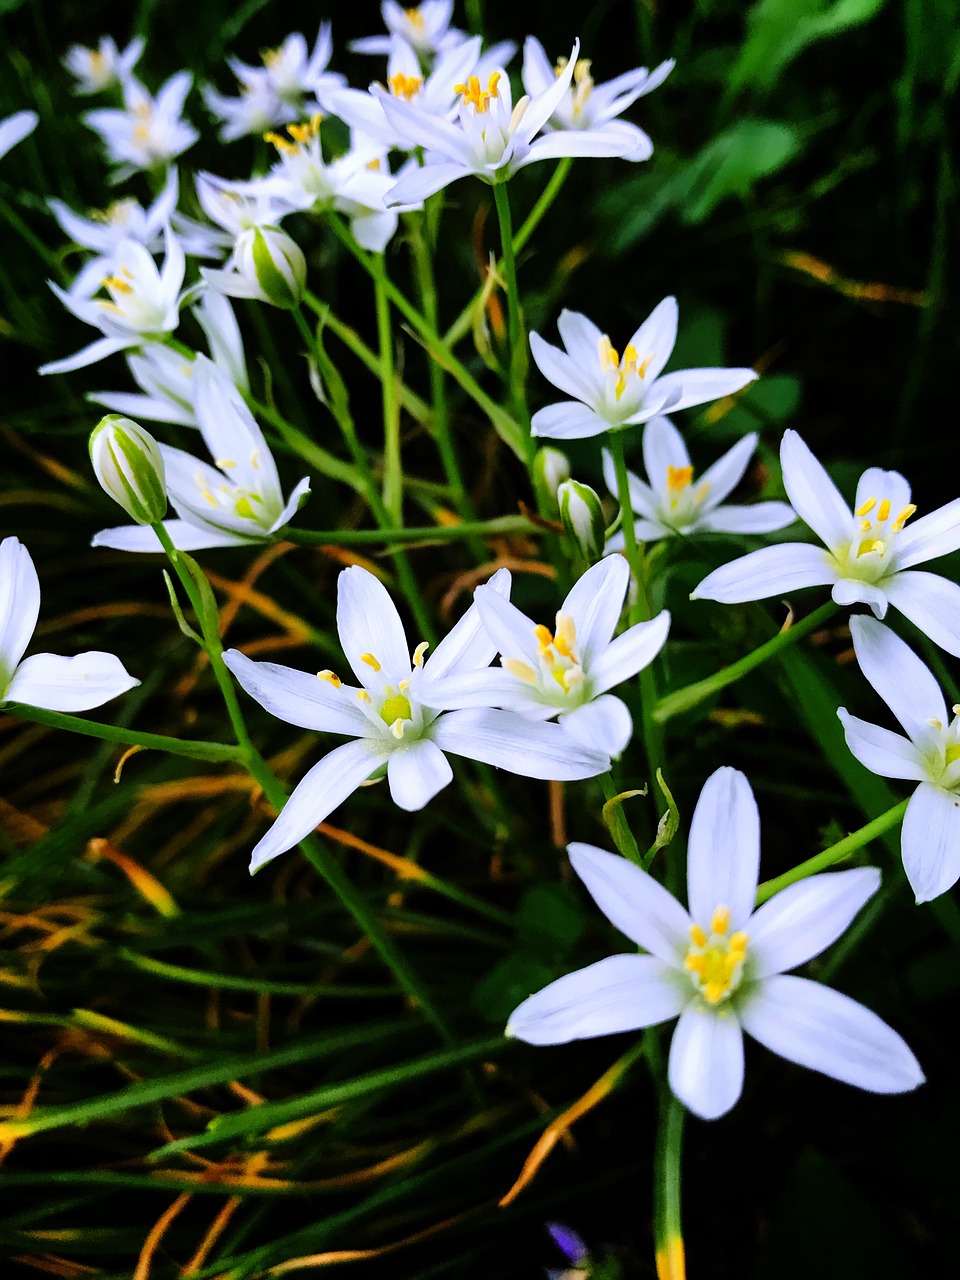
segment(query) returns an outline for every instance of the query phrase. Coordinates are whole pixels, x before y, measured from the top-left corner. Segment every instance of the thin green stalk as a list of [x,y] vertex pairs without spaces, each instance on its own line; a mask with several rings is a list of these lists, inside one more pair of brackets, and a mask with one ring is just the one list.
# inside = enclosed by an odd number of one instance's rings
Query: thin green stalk
[[682,1180],[681,1176],[682,1142],[685,1114],[683,1106],[671,1093],[667,1084],[662,1081],[660,1109],[654,1169],[654,1234],[656,1257],[656,1273],[659,1280],[684,1280],[686,1274],[681,1211]]
[[[711,676],[668,694],[655,706],[654,717],[658,724],[663,724],[671,718],[700,704],[722,689],[735,682],[783,650],[824,625],[837,611],[838,606],[830,601],[788,628],[783,630],[749,654]],[[624,523],[625,534],[629,522]]]
[[[316,298],[311,295],[303,300],[314,310],[323,325],[331,330],[335,335],[361,362],[378,379],[382,377],[380,360],[354,329],[335,316],[332,311]],[[410,416],[420,423],[431,428],[431,410],[428,404],[398,377],[395,379],[401,405]]]
[[66,284],[67,279],[63,264],[59,257],[47,247],[20,216],[6,199],[0,196],[0,214],[17,234],[24,240],[45,263],[48,268],[56,277],[59,283]]
[[372,254],[369,259],[375,290],[375,302],[381,370],[380,376],[384,439],[383,503],[394,524],[402,524],[403,488],[400,443],[400,420],[396,381],[390,304],[386,290],[388,282],[384,254]]
[[118,726],[97,723],[73,715],[39,709],[11,702],[3,705],[4,712],[17,718],[115,743],[159,750],[183,757],[213,762],[219,762],[243,759],[239,748],[231,745],[204,741],[191,741]]
[[536,448],[536,440],[529,431],[529,416],[526,405],[525,379],[527,342],[522,320],[513,240],[512,217],[507,183],[497,183],[493,188],[499,225],[508,307],[508,341],[507,380],[512,410],[526,434],[526,453],[528,466],[531,465]]
[[526,517],[517,515],[500,517],[485,521],[464,522],[451,525],[437,525],[357,530],[326,530],[320,531],[290,528],[283,534],[287,540],[306,545],[341,545],[345,546],[392,543],[451,542],[459,539],[518,534],[537,535],[541,530]]
[[776,878],[763,882],[758,888],[755,902],[758,906],[780,891],[797,882],[841,862],[898,824],[903,819],[909,800],[904,800],[861,828],[838,841],[829,847]]

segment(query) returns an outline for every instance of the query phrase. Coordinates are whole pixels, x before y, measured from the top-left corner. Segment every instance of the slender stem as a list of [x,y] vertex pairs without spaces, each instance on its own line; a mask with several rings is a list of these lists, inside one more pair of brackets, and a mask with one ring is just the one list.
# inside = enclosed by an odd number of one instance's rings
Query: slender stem
[[111,742],[160,750],[184,757],[214,762],[239,760],[243,757],[240,749],[232,745],[203,741],[192,741],[111,725],[97,723],[73,715],[26,706],[11,701],[3,706],[4,712],[17,718]]
[[449,542],[467,538],[520,534],[537,535],[542,531],[526,517],[517,515],[500,517],[485,521],[462,522],[450,525],[437,525],[357,530],[329,530],[320,531],[290,528],[284,531],[285,540],[308,545],[341,545],[345,546],[390,543]]
[[513,241],[512,218],[507,183],[498,183],[493,188],[499,225],[508,307],[508,341],[507,380],[512,410],[526,433],[526,454],[529,467],[536,450],[536,440],[529,431],[529,417],[526,406],[525,382],[526,360],[526,341],[521,312]]
[[[836,613],[838,606],[831,601],[770,639],[749,654],[711,676],[668,694],[658,703],[654,712],[654,718],[660,724],[698,705],[723,688],[735,682],[786,648],[822,626]],[[628,521],[623,527],[626,535]]]
[[0,197],[0,213],[13,229],[35,252],[46,264],[49,269],[57,276],[59,282],[66,283],[66,273],[59,257],[47,247],[20,216],[6,198]]
[[683,1106],[672,1094],[664,1082],[661,1086],[661,1097],[655,1158],[654,1187],[654,1228],[656,1259],[656,1273],[659,1280],[685,1280],[685,1267],[681,1209],[681,1180],[682,1142],[685,1114]]
[[388,281],[384,256],[380,254],[372,254],[369,259],[374,283],[379,352],[384,440],[383,504],[395,525],[402,525],[402,468],[400,448],[400,420],[396,381],[390,304],[386,290]]
[[611,833],[618,850],[624,857],[642,867],[643,858],[626,818],[621,803],[610,804],[619,794],[611,772],[600,774],[599,780],[606,802],[603,815],[605,821],[609,821]]
[[903,819],[909,800],[904,800],[862,827],[778,877],[762,883],[757,889],[756,902],[758,906],[783,889],[799,881],[841,862],[898,824]]

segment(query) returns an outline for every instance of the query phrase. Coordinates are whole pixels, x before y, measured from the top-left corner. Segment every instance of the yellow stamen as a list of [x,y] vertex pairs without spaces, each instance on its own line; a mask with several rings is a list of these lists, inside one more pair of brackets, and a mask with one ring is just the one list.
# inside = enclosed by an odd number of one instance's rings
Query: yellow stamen
[[239,464],[234,460],[225,458],[216,460],[216,465],[221,469],[230,469],[234,468]]
[[706,946],[707,940],[707,935],[701,926],[697,924],[691,924],[689,932],[691,939],[695,946],[700,947]]
[[668,464],[667,473],[667,486],[670,491],[681,491],[687,487],[691,482],[694,470],[692,466],[676,467]]
[[372,653],[363,653],[361,656],[361,661],[371,667],[375,672],[379,672],[381,669],[381,664]]
[[255,449],[251,455],[251,464],[254,470],[259,470],[260,449]]
[[928,725],[938,731],[941,731],[943,727],[942,723],[937,717],[930,717],[926,722]]
[[684,965],[689,971],[702,974],[706,966],[706,959],[704,955],[700,954],[690,954],[685,958]]
[[575,658],[576,630],[573,618],[569,615],[562,613],[558,613],[556,618],[557,630],[554,642],[554,647],[561,656],[573,659]]
[[498,86],[501,75],[497,70],[490,74],[487,90],[482,90],[478,76],[470,76],[466,84],[458,84],[454,86],[454,92],[460,95],[465,103],[471,103],[479,114],[486,113],[491,99],[498,98]]
[[915,513],[917,509],[916,504],[908,504],[899,512],[893,525],[894,532],[900,532],[906,523]]
[[535,636],[541,649],[548,649],[553,643],[553,636],[549,629],[543,624],[537,624],[534,629]]
[[326,681],[336,688],[340,688],[342,684],[341,680],[330,668],[317,672],[317,678]]
[[357,690],[357,700],[364,703],[369,703],[371,700],[371,695],[364,689]]
[[518,678],[528,683],[536,683],[536,673],[530,666],[514,658],[502,658],[502,667]]
[[292,154],[298,151],[297,145],[273,130],[267,132],[263,135],[264,141],[275,146],[280,151],[286,154]]
[[109,290],[119,292],[125,294],[129,294],[133,292],[132,287],[128,281],[117,275],[103,277],[101,281],[102,286]]
[[215,508],[217,504],[215,497],[208,491],[203,491],[200,496],[207,501]]
[[423,83],[421,78],[413,76],[407,76],[400,71],[389,78],[388,83],[393,96],[409,101],[415,97],[420,91]]
[[713,914],[711,925],[712,932],[721,935],[726,933],[729,927],[730,921],[730,911],[728,907],[724,906],[718,906],[715,910]]
[[856,509],[855,514],[858,517],[864,517],[870,514],[876,505],[876,497],[870,497]]
[[425,653],[429,647],[429,642],[424,641],[419,643],[414,652],[413,657],[413,665],[417,667],[422,667]]
[[882,523],[888,519],[891,511],[891,502],[887,499],[883,499],[879,505],[877,516],[878,521]]
[[882,556],[885,552],[886,546],[885,542],[880,539],[865,539],[860,545],[857,554],[858,558],[868,553],[875,552]]
[[960,715],[960,703],[952,705],[952,710],[955,715]]
[[648,369],[654,358],[654,353],[650,352],[636,368],[637,375],[642,379],[644,378]]
[[390,730],[393,736],[398,740],[403,739],[406,721],[398,717],[390,726]]
[[418,7],[404,8],[404,14],[410,24],[418,30],[423,30],[425,24],[425,20]]
[[749,943],[749,935],[743,931],[736,931],[730,938],[730,945],[731,953],[744,953]]
[[867,519],[863,519],[860,524],[860,528],[861,532],[866,533],[870,531],[872,527],[871,522]]

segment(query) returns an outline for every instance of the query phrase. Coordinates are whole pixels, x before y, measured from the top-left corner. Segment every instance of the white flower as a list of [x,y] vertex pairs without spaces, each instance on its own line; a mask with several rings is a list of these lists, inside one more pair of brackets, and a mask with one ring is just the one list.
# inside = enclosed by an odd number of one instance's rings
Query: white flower
[[266,130],[297,119],[300,110],[281,100],[276,93],[265,70],[252,68],[241,79],[239,96],[222,95],[210,84],[201,85],[201,93],[208,110],[221,122],[220,139],[224,143],[250,135],[260,135]]
[[71,45],[63,59],[63,65],[77,79],[72,92],[81,95],[90,95],[119,85],[123,86],[130,78],[144,48],[143,38],[134,38],[122,52],[111,36],[101,37],[96,49],[78,45]]
[[741,1095],[744,1069],[743,1031],[786,1059],[875,1093],[899,1093],[914,1089],[925,1079],[916,1059],[901,1037],[864,1006],[818,983],[784,973],[818,955],[841,935],[881,883],[875,867],[817,875],[787,887],[754,912],[759,862],[759,814],[748,782],[740,772],[727,767],[717,770],[706,782],[691,821],[688,850],[689,913],[653,878],[623,858],[582,843],[568,846],[572,865],[599,907],[615,926],[648,954],[615,955],[558,980],[523,1002],[511,1017],[506,1033],[532,1044],[545,1045],[648,1027],[680,1016],[670,1047],[668,1073],[671,1090],[687,1108],[706,1120],[729,1112]]
[[[164,523],[176,548],[189,550],[273,541],[296,513],[310,492],[309,479],[303,478],[285,501],[272,455],[259,428],[235,387],[221,370],[203,356],[197,356],[194,367],[193,403],[199,429],[216,466],[212,466],[179,449],[159,445],[166,472],[167,496],[182,519]],[[141,552],[156,552],[160,545],[154,530],[138,526],[103,529],[93,540],[92,545]]]
[[[727,533],[764,533],[782,529],[797,518],[787,503],[772,501],[744,505],[722,504],[742,478],[757,443],[757,433],[748,433],[704,473],[697,482],[683,438],[668,418],[660,416],[649,420],[644,427],[642,446],[648,484],[629,472],[631,508],[639,518],[634,524],[638,541],[649,542],[667,537],[704,532]],[[603,475],[612,494],[618,498],[617,479],[612,457],[603,450]],[[607,543],[608,552],[624,548],[624,534],[618,531]]]
[[[572,84],[545,126],[547,130],[591,131],[620,140],[622,158],[632,161],[648,160],[653,151],[652,141],[642,129],[616,118],[639,98],[653,91],[664,81],[675,65],[673,60],[664,61],[651,73],[643,66],[597,86],[592,78],[590,60],[582,59],[575,65]],[[533,97],[546,92],[566,66],[566,58],[561,58],[555,66],[550,63],[542,45],[535,37],[528,36],[524,44],[523,82],[526,92]]]
[[176,74],[166,81],[154,98],[138,80],[131,78],[123,85],[124,109],[101,109],[88,112],[82,117],[84,123],[99,134],[106,147],[110,161],[121,167],[115,176],[117,180],[139,170],[146,170],[167,164],[194,144],[199,136],[196,130],[181,118],[183,104],[192,82],[191,74],[184,71]]
[[850,752],[868,769],[879,776],[920,782],[907,807],[902,827],[901,848],[904,868],[918,903],[929,901],[948,891],[960,876],[960,704],[954,705],[950,719],[943,695],[932,672],[893,631],[870,617],[852,617],[850,623],[856,655],[863,674],[893,712],[907,734],[902,735],[852,716],[842,707],[838,711]]
[[503,596],[486,585],[476,589],[474,603],[490,641],[501,656],[501,666],[438,681],[433,692],[437,705],[449,708],[495,705],[538,720],[548,720],[559,715],[562,728],[578,744],[615,756],[621,753],[632,736],[632,721],[625,703],[607,691],[645,669],[661,649],[668,634],[670,615],[665,611],[649,622],[639,623],[613,639],[629,580],[629,568],[623,556],[607,558],[584,573],[567,596],[557,614],[555,632],[532,621]]
[[[485,708],[438,712],[432,694],[434,681],[451,675],[484,669],[495,653],[473,605],[424,663],[425,642],[411,654],[400,618],[385,588],[373,575],[356,565],[342,571],[338,580],[337,626],[345,655],[362,688],[346,686],[332,671],[320,671],[319,678],[280,665],[252,661],[236,650],[228,650],[223,659],[245,690],[273,715],[301,727],[351,739],[327,754],[299,783],[274,824],[253,851],[251,871],[293,846],[371,777],[386,774],[394,803],[408,811],[419,810],[453,779],[445,751],[535,778],[569,780],[593,776],[610,768],[607,756],[578,747],[558,726],[538,724],[509,712]],[[504,593],[509,590],[509,574],[502,570],[490,585]]]
[[808,544],[795,543],[763,548],[717,569],[701,582],[691,597],[732,603],[762,599],[814,585],[832,585],[832,598],[838,605],[866,604],[881,620],[891,604],[942,648],[960,657],[960,586],[936,574],[914,571],[914,566],[960,548],[960,498],[905,526],[917,509],[911,501],[909,484],[900,473],[871,467],[861,475],[852,513],[825,470],[795,431],[786,431],[781,446],[782,479],[791,503],[798,515],[826,545],[827,550]]
[[69,293],[83,297],[90,297],[99,290],[103,277],[113,273],[115,251],[123,241],[137,241],[153,254],[159,250],[163,242],[163,231],[171,220],[177,204],[179,187],[177,169],[171,166],[162,190],[146,211],[135,198],[129,197],[117,201],[86,218],[76,213],[59,199],[51,198],[48,204],[62,230],[77,245],[93,251],[95,256],[85,264],[71,284]]
[[673,350],[677,337],[678,310],[675,298],[666,297],[634,333],[620,357],[608,338],[583,314],[563,309],[557,324],[565,348],[563,352],[532,332],[529,339],[533,358],[544,377],[575,399],[547,406],[532,416],[533,435],[565,439],[588,437],[628,425],[642,423],[662,413],[702,404],[737,392],[757,378],[755,371],[745,368],[698,368],[660,375]]
[[310,93],[316,98],[345,83],[345,78],[340,73],[332,73],[327,70],[332,53],[331,25],[325,21],[321,26],[312,52],[308,52],[306,40],[301,33],[289,34],[278,48],[265,50],[262,55],[263,62],[270,85],[280,99],[300,108],[300,98]]
[[407,7],[394,0],[382,0],[381,15],[390,35],[368,37],[355,40],[350,44],[351,51],[372,54],[389,54],[394,37],[399,37],[414,48],[420,56],[430,56],[466,39],[465,33],[450,27],[454,0],[424,0],[417,6]]
[[180,289],[183,281],[185,262],[183,251],[168,225],[165,229],[166,256],[161,270],[143,245],[135,241],[121,241],[112,258],[113,273],[101,280],[109,299],[90,299],[67,293],[51,281],[50,287],[71,313],[83,321],[100,329],[104,336],[70,357],[44,365],[39,369],[40,374],[62,373],[86,366],[119,351],[142,344],[145,338],[159,338],[175,329],[179,322]]
[[22,110],[0,121],[0,159],[27,137],[36,129],[39,119],[37,113],[31,110]]
[[[138,420],[166,422],[192,427],[198,426],[194,403],[195,357],[158,343],[152,343],[137,353],[126,356],[130,372],[144,394],[106,391],[88,394],[87,399]],[[250,390],[240,330],[227,296],[207,289],[193,312],[206,334],[212,359],[242,393]]]
[[40,593],[38,577],[29,553],[16,537],[7,537],[0,545],[0,704],[16,703],[47,710],[70,712],[90,710],[141,683],[128,674],[117,656],[99,651],[91,651],[69,658],[51,654],[37,654],[20,661],[35,629],[39,613]]

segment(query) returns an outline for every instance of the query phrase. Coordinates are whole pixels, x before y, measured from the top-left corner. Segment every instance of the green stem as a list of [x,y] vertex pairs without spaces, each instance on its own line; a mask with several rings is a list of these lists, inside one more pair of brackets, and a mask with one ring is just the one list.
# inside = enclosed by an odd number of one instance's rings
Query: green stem
[[658,703],[654,712],[654,718],[660,724],[698,705],[725,687],[735,682],[786,648],[822,626],[836,613],[838,606],[831,601],[779,633],[750,653],[711,676],[668,694]]
[[375,290],[375,302],[381,371],[380,375],[384,439],[383,504],[394,525],[402,524],[403,487],[400,442],[400,418],[396,382],[390,303],[386,291],[388,281],[384,256],[380,254],[371,254],[369,259]]
[[0,213],[13,229],[34,251],[45,263],[61,284],[66,284],[66,274],[62,263],[58,256],[49,249],[24,221],[8,201],[0,196]]
[[682,1142],[685,1114],[684,1109],[665,1083],[661,1085],[661,1097],[654,1170],[654,1232],[656,1256],[656,1273],[659,1280],[684,1280],[685,1272],[681,1209],[681,1189]]
[[536,447],[536,440],[529,431],[529,416],[526,406],[525,382],[527,341],[522,320],[513,240],[512,217],[507,183],[503,182],[493,186],[499,226],[508,306],[508,340],[507,381],[513,413],[526,432],[526,446],[527,464],[531,466]]
[[168,753],[199,760],[218,762],[243,759],[239,747],[204,741],[192,741],[90,721],[76,716],[22,705],[12,701],[2,707],[4,712],[17,718],[59,729],[63,729],[105,741],[164,751]]
[[[382,367],[377,354],[371,350],[354,329],[335,316],[330,309],[311,294],[302,301],[314,310],[323,325],[330,329],[335,335],[379,380],[382,376]],[[429,405],[406,385],[399,377],[395,379],[402,408],[414,419],[429,428],[431,424],[431,411]]]
[[289,528],[284,533],[285,540],[308,545],[341,545],[345,546],[392,543],[447,542],[468,538],[519,534],[536,535],[540,533],[539,528],[525,517],[520,515],[500,517],[485,521],[463,522],[451,525],[437,525],[357,530],[338,530],[320,531]]
[[610,803],[616,800],[619,793],[611,772],[600,774],[599,780],[606,801],[603,811],[604,820],[609,823],[609,829],[619,852],[627,859],[639,866],[643,865],[643,858],[626,818],[621,803]]
[[904,800],[861,828],[838,841],[820,853],[815,855],[778,877],[762,883],[757,889],[756,902],[758,906],[780,891],[797,882],[826,869],[844,860],[898,824],[903,819],[909,800]]

